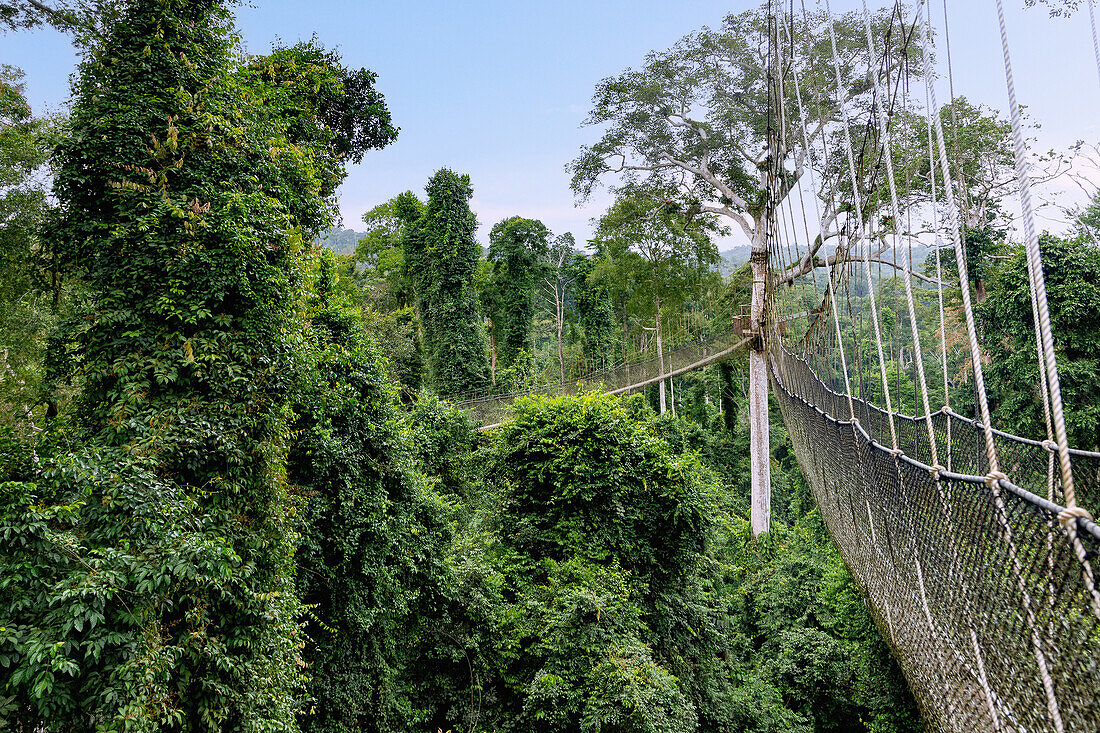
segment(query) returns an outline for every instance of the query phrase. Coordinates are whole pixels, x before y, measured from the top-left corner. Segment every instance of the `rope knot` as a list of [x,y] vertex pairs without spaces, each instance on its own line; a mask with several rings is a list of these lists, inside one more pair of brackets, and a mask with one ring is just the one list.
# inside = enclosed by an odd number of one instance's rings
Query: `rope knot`
[[1067,507],[1056,516],[1063,529],[1070,530],[1072,526],[1075,530],[1076,520],[1083,519],[1093,522],[1093,516],[1084,508],[1079,506]]
[[933,477],[938,480],[941,472],[948,470],[941,464],[936,464],[930,467],[930,472]]
[[1046,439],[1041,442],[1042,447],[1051,452],[1055,452],[1058,450],[1058,446],[1056,442],[1050,439]]
[[993,471],[986,475],[985,480],[986,485],[991,489],[995,488],[995,483],[1000,480],[1007,480],[1008,476],[1004,472],[998,471]]
[[902,449],[898,448],[894,448],[890,450],[890,454],[895,457],[896,457],[900,455],[904,455],[904,451]]

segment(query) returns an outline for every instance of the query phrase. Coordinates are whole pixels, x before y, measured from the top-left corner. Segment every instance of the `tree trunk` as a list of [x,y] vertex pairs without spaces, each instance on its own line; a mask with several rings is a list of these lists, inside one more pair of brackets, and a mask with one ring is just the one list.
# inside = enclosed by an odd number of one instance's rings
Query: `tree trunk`
[[660,414],[664,414],[666,410],[666,387],[664,378],[665,372],[663,354],[663,349],[661,329],[661,321],[660,300],[659,295],[655,295],[656,323],[655,334],[658,357],[659,377],[661,377],[659,383],[659,396]]
[[496,379],[495,375],[497,359],[497,351],[495,337],[495,327],[493,321],[490,320],[489,334],[490,342],[491,370],[491,384],[495,387],[496,383]]
[[623,344],[623,352],[625,369],[626,385],[631,384],[631,376],[630,363],[628,359],[629,353],[629,334],[624,310],[623,333],[624,333]]
[[751,261],[753,284],[751,308],[751,325],[755,337],[749,355],[749,392],[751,487],[751,522],[754,538],[770,530],[770,460],[767,369],[764,352],[764,336],[763,319],[767,263],[768,259],[764,226],[760,226],[754,240]]
[[557,327],[557,350],[559,359],[560,379],[560,383],[564,384],[565,378],[564,360],[562,342],[564,311],[564,301],[563,294],[557,286],[555,286],[555,300]]

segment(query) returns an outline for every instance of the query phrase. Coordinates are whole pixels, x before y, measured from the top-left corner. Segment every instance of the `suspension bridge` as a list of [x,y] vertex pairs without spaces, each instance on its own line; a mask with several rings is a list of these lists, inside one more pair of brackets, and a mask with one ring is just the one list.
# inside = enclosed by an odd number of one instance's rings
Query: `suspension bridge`
[[[1020,225],[1026,258],[1045,435],[1022,437],[993,424],[983,375],[990,361],[979,340],[965,252],[963,201],[936,97],[931,6],[897,7],[888,32],[877,35],[864,2],[861,19],[867,85],[862,101],[842,98],[842,64],[829,0],[812,13],[779,3],[771,10],[768,56],[769,129],[760,182],[767,196],[752,259],[754,299],[741,327],[696,344],[539,390],[552,395],[594,388],[626,393],[748,351],[753,467],[753,529],[759,533],[769,528],[767,406],[769,384],[822,516],[932,726],[948,731],[1100,731],[1100,529],[1090,512],[1100,506],[1100,454],[1068,445],[1025,148],[1001,1],[996,2],[1012,126]],[[923,115],[926,170],[914,172],[908,161],[897,161],[895,108],[902,105]],[[488,428],[499,422],[517,394],[476,397],[458,403]],[[892,385],[887,360],[902,339],[911,359],[912,414],[903,414],[897,361]],[[952,408],[949,376],[960,372],[972,387],[974,408],[969,418]],[[883,250],[891,251],[897,325],[885,327]],[[917,276],[910,253],[920,241],[929,242],[934,276]],[[903,63],[891,63],[891,46],[901,38]],[[964,345],[950,364],[949,335]],[[1090,0],[1095,55],[1100,75],[1100,52]],[[914,177],[921,177],[924,197],[913,197]],[[819,255],[828,240],[835,242],[832,256]],[[932,224],[913,227],[914,212]],[[818,70],[813,85],[798,76]],[[924,94],[908,97],[914,79]],[[799,57],[824,47],[823,58]],[[931,311],[934,329],[920,327]],[[822,81],[821,68],[831,71],[831,83]]]

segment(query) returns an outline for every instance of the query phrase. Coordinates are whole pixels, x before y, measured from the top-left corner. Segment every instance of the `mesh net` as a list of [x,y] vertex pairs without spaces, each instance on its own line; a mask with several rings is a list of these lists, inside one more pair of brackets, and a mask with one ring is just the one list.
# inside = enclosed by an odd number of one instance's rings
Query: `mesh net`
[[[930,720],[945,730],[1100,730],[1100,701],[1096,694],[1100,653],[1100,621],[1086,573],[1096,577],[1100,526],[1078,519],[1076,530],[1084,560],[1056,518],[1062,507],[1006,479],[988,483],[982,429],[976,422],[942,410],[933,419],[940,462],[951,469],[932,473],[926,420],[895,415],[899,452],[892,451],[887,412],[868,402],[847,397],[826,385],[804,359],[781,346],[770,349],[773,387],[799,461],[830,532],[854,577],[869,597],[874,614]],[[1048,450],[1039,444],[1002,433],[997,436],[1005,472],[1045,492],[1049,485]]]
[[517,397],[536,394],[543,395],[571,395],[593,390],[615,393],[622,393],[644,388],[661,380],[662,374],[668,378],[703,367],[729,357],[738,349],[748,343],[739,332],[730,332],[722,335],[682,346],[664,353],[663,368],[657,357],[623,363],[611,369],[591,373],[566,382],[534,387],[524,391],[455,401],[456,406],[467,411],[471,418],[484,425],[496,424],[506,417],[508,409]]

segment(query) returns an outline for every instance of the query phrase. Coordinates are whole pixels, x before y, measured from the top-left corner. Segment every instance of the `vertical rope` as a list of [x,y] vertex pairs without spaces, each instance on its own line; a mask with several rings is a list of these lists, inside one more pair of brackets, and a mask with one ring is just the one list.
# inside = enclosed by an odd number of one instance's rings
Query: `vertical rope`
[[[856,419],[847,363],[838,313],[832,269],[827,257],[824,258],[826,271],[828,292],[839,353],[850,417]],[[799,114],[799,118],[802,142],[808,158],[811,154],[811,147],[806,129],[806,117],[801,95],[797,68],[792,64],[795,93]],[[817,185],[815,173],[812,164],[808,166],[811,188],[816,194],[812,197],[816,217],[819,224],[819,236],[825,237],[825,226],[820,208],[820,204],[816,195]],[[822,148],[826,149],[823,141]],[[790,40],[793,48],[793,39]]]
[[[960,288],[973,370],[980,418],[982,423],[985,448],[990,474],[1000,472],[992,429],[976,328],[969,288],[969,279],[964,248],[960,233],[962,221],[956,198],[946,151],[944,135],[930,69],[926,67],[924,74],[926,89],[931,103],[930,114],[935,128],[941,173],[948,210],[948,223],[951,229],[960,284]],[[928,18],[924,18],[922,26],[924,49],[931,48]]]
[[[932,419],[918,328],[910,267],[910,264],[902,268],[914,352],[914,355],[925,415],[925,422],[929,438],[932,463],[935,467],[939,465],[937,445]],[[897,239],[896,232],[902,221],[893,164],[891,138],[888,121],[883,102],[883,93],[878,76],[872,67],[871,75],[875,91],[874,95],[879,125],[882,146],[887,170],[888,184],[895,229],[894,250],[895,266],[897,258]],[[863,0],[863,19],[868,51],[871,58],[876,58],[876,50],[872,35],[869,12],[866,1]],[[901,373],[901,366],[899,361],[898,368],[899,378]]]
[[[879,361],[880,372],[893,450],[898,450],[898,441],[884,357],[881,332],[868,249],[863,250],[865,268],[871,312]],[[853,203],[857,224],[857,237],[867,231],[862,210],[863,204],[855,163],[851,137],[849,115],[843,99],[839,99],[839,106],[842,116],[849,172],[852,184]],[[835,28],[829,0],[825,0],[825,4],[831,44],[833,65],[836,78],[838,94],[843,94],[843,84],[837,47]]]
[[1090,593],[1093,612],[1100,618],[1100,597],[1085,548],[1077,536],[1077,519],[1090,516],[1078,507],[1076,502],[1058,373],[1052,338],[1050,319],[1039,245],[1034,223],[1034,215],[1031,202],[1029,176],[1019,108],[1016,97],[1002,0],[995,0],[1001,37],[1007,88],[1009,97],[1016,167],[1026,238],[1025,245],[1031,289],[1034,296],[1038,314],[1036,325],[1039,329],[1043,354],[1039,357],[1045,360],[1054,429],[1058,453],[1066,511],[1059,515],[1059,521],[1065,529],[1081,565],[1084,578]]
[[1039,330],[1049,386],[1053,420],[1063,484],[1063,491],[1067,508],[1074,508],[1076,504],[1058,373],[1052,338],[1049,312],[1031,196],[1026,149],[1023,137],[1021,116],[1016,97],[1002,0],[996,0],[1009,101],[1016,168],[1025,234],[1025,246],[1030,282],[1036,302],[1038,317],[1036,326]]
[[[1046,697],[1047,706],[1057,731],[1062,733],[1064,729],[1047,662],[1037,630],[1029,593],[1025,584],[1001,492],[1000,479],[1005,476],[999,470],[991,425],[969,288],[964,249],[959,234],[958,208],[955,204],[941,123],[930,70],[926,67],[924,77],[931,104],[930,115],[934,118],[946,196],[949,203],[949,213],[953,216],[952,229],[968,336],[970,344],[975,380],[990,471],[987,483],[993,495],[999,523],[1005,536],[1010,558],[1022,598],[1025,614],[1031,633],[1032,645]],[[926,17],[922,29],[925,49],[930,48],[930,23]],[[976,653],[978,649],[976,635],[974,641]]]
[[932,122],[931,118],[932,107],[927,88],[926,91],[926,104],[929,171],[931,192],[932,226],[935,237],[934,251],[937,283],[937,295],[940,326],[941,362],[943,384],[947,447],[946,467],[951,470],[952,464],[952,440],[951,431],[952,419],[946,411],[950,409],[950,394],[948,372],[945,311],[943,289],[943,274],[940,253],[942,242],[938,217],[936,177],[936,168]]
[[1090,23],[1091,35],[1094,53],[1094,59],[1097,67],[1098,81],[1100,81],[1100,43],[1098,40],[1095,16],[1094,0],[1088,0],[1087,4],[1088,8]]

